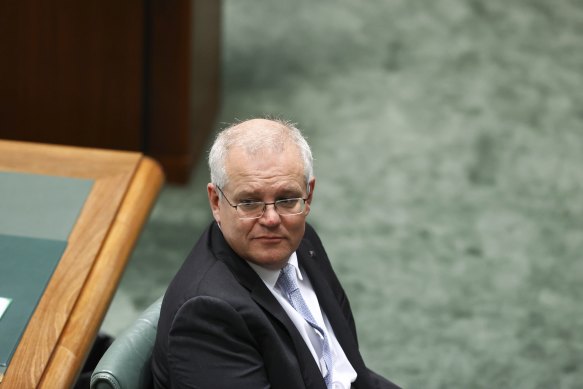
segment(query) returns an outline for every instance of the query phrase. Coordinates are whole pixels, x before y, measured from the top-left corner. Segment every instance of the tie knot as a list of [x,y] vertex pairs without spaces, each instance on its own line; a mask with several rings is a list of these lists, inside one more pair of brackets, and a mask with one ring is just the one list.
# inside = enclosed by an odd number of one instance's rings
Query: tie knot
[[288,294],[290,294],[299,288],[296,280],[297,276],[296,277],[294,266],[288,263],[281,271],[278,279],[276,284],[278,284],[282,291]]

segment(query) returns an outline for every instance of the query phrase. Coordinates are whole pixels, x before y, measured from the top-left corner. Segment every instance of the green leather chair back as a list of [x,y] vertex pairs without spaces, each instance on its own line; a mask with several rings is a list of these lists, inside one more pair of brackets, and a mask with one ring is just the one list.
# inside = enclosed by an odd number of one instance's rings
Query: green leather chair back
[[119,335],[103,355],[91,376],[90,389],[146,389],[152,387],[152,376],[150,368],[150,359],[155,339],[162,297],[143,312],[137,320],[127,329]]

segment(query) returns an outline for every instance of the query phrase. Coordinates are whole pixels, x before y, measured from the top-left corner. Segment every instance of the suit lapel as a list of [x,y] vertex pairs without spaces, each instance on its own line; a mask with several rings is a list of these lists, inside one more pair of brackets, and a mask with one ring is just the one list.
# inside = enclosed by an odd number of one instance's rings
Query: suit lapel
[[222,260],[226,264],[242,286],[249,290],[252,298],[259,305],[278,322],[285,328],[291,339],[302,373],[307,388],[312,388],[316,389],[320,388],[325,389],[325,385],[323,379],[321,379],[321,372],[316,364],[312,355],[305,343],[299,332],[285,311],[254,270],[230,248],[219,229],[214,226],[214,231],[211,232],[212,245],[213,251],[218,259]]
[[345,317],[342,312],[337,298],[334,294],[333,289],[328,281],[328,271],[319,266],[319,260],[317,252],[314,250],[309,241],[303,240],[298,250],[298,261],[305,271],[309,278],[316,294],[321,308],[325,313],[334,331],[335,336],[347,357],[355,369],[364,364],[359,352],[357,343]]
[[287,314],[275,298],[263,283],[258,276],[254,273],[260,282],[251,291],[252,298],[266,311],[276,318],[285,328],[292,339],[298,361],[302,371],[302,375],[307,388],[326,388],[319,369],[315,362],[313,357],[301,335]]

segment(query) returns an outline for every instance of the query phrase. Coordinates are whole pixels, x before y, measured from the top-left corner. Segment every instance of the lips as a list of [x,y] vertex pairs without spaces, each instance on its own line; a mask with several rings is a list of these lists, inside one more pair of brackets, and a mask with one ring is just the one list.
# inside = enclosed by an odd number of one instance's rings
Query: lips
[[278,242],[284,239],[283,237],[279,236],[260,236],[253,239],[256,240],[262,241],[266,242]]

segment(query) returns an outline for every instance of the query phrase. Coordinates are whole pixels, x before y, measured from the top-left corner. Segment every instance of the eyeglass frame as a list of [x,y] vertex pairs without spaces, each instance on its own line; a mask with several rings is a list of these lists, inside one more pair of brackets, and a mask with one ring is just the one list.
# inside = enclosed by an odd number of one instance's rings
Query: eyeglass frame
[[[309,197],[304,198],[300,197],[297,197],[280,200],[277,200],[273,202],[257,201],[249,202],[251,203],[264,204],[260,215],[253,217],[242,217],[239,210],[239,205],[248,204],[250,203],[240,203],[233,205],[224,193],[222,189],[217,185],[214,186],[219,190],[220,194],[224,197],[230,207],[235,208],[235,210],[239,218],[239,219],[248,220],[259,219],[264,215],[268,205],[274,205],[274,210],[278,215],[283,217],[292,216],[296,216],[301,214],[306,210],[305,205]],[[277,203],[291,200],[302,200],[303,202],[301,211],[297,213],[289,214],[281,214],[278,210]]]

